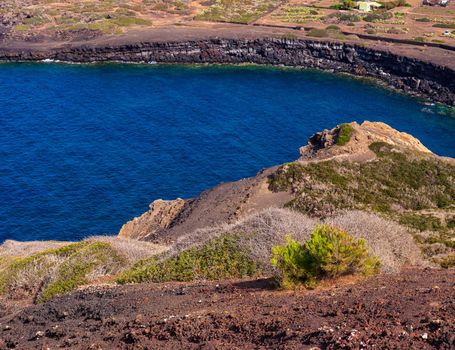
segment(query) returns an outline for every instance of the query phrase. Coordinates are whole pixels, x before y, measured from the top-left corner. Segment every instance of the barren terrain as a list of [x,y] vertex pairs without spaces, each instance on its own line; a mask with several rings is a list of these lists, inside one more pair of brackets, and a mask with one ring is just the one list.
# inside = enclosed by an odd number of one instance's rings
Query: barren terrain
[[214,282],[207,283],[142,285],[117,287],[92,287],[53,300],[42,305],[30,307],[13,315],[5,316],[5,310],[0,308],[0,349],[176,349],[372,349],[453,349],[455,345],[455,274],[453,270],[427,270],[404,270],[401,274],[379,276],[361,281],[343,280],[314,291],[272,291],[269,280]]
[[346,8],[337,0],[292,0],[284,1],[274,0],[234,1],[220,0],[216,1],[148,0],[125,1],[121,0],[100,1],[88,0],[81,1],[7,0],[0,3],[0,39],[23,41],[32,43],[45,42],[73,42],[91,40],[102,37],[122,37],[133,31],[154,31],[158,29],[199,28],[210,31],[213,25],[220,22],[230,24],[240,23],[245,26],[274,27],[289,31],[284,34],[288,37],[302,36],[334,39],[344,41],[354,41],[375,40],[379,37],[384,38],[408,40],[417,44],[428,43],[429,45],[440,44],[455,46],[455,3],[451,2],[447,7],[437,7],[423,6],[420,0],[410,0],[406,2],[384,2],[384,8],[369,13],[360,11],[354,7]]

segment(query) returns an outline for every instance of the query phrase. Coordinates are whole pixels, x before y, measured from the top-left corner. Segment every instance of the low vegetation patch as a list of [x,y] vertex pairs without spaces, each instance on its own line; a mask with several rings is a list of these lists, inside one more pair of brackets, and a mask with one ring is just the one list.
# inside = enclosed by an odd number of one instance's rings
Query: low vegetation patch
[[102,269],[102,275],[108,275],[119,271],[126,262],[126,258],[122,256],[107,243],[99,242],[94,242],[79,249],[69,256],[67,260],[62,263],[58,268],[56,272],[56,278],[44,288],[39,297],[37,302],[43,302],[61,294],[69,292],[80,286],[89,282],[89,275],[96,272],[97,269]]
[[279,246],[272,249],[273,255],[272,260],[272,264],[279,268],[280,274],[279,280],[281,285],[286,288],[292,287],[302,283],[309,288],[316,286],[321,279],[329,278],[333,278],[344,275],[361,273],[367,275],[373,274],[379,271],[380,264],[379,259],[369,254],[363,239],[355,239],[346,232],[340,229],[330,226],[322,225],[315,228],[309,240],[302,244],[288,237],[285,245]]
[[[337,161],[333,160],[307,164],[296,162],[282,165],[270,179],[269,186],[272,191],[292,191],[294,199],[287,203],[288,207],[310,215],[323,218],[333,215],[338,211],[348,209],[357,209],[377,212],[406,226],[418,233],[425,231],[433,232],[431,237],[439,237],[437,241],[451,248],[455,239],[451,213],[455,207],[455,165],[424,154],[406,154],[396,150],[390,145],[382,143],[374,143],[369,148],[378,155],[376,160],[368,162]],[[439,217],[448,217],[444,221]],[[424,243],[432,243],[426,239]]]
[[324,15],[317,9],[312,7],[302,6],[286,6],[281,9],[279,13],[275,14],[272,14],[272,17],[284,22],[295,23],[303,23],[313,21],[317,21],[321,19]]
[[329,33],[327,30],[323,29],[320,29],[314,28],[309,30],[307,35],[312,37],[315,38],[327,38],[329,37]]
[[340,146],[343,146],[349,142],[354,131],[354,128],[349,124],[343,124],[339,127],[338,134],[336,140],[336,144]]
[[437,23],[432,26],[436,28],[455,29],[455,22],[453,23]]
[[321,38],[329,37],[329,34],[327,30],[323,29],[317,29],[315,28],[308,31],[307,36]]
[[364,19],[363,20],[367,22],[380,23],[390,19],[393,18],[393,14],[389,12],[383,11],[379,11],[377,12],[371,13],[362,18]]
[[[105,236],[92,237],[82,242],[67,244],[60,242],[22,242],[9,241],[0,246],[0,280],[1,294],[9,298],[22,299],[32,299],[37,302],[43,302],[57,295],[67,293],[80,286],[93,283],[115,281],[123,283],[210,280],[275,275],[277,270],[270,262],[273,248],[281,244],[288,234],[300,243],[310,239],[315,226],[323,224],[349,232],[356,241],[365,239],[369,252],[380,258],[382,272],[396,272],[404,265],[421,265],[419,250],[408,231],[403,226],[374,214],[361,211],[348,211],[323,220],[286,209],[269,209],[231,224],[197,230],[180,238],[172,247],[160,246],[150,243]],[[434,234],[425,238],[428,244],[435,244],[449,238]]]
[[179,253],[175,256],[159,258],[153,258],[142,260],[126,271],[117,279],[118,283],[160,282],[177,281],[211,280],[252,276],[258,273],[258,267],[255,261],[251,259],[247,250],[239,244],[240,238],[235,235],[223,235],[223,236],[215,238],[198,247],[191,247]]
[[439,264],[441,267],[446,268],[451,268],[455,267],[455,254],[451,254],[443,258],[435,259],[435,262]]
[[[100,278],[108,280],[138,261],[145,256],[149,257],[164,250],[164,247],[144,242],[140,245],[136,243],[114,237],[105,237],[101,236],[80,242],[67,244],[56,242],[49,242],[50,249],[46,249],[46,242],[33,242],[25,243],[9,241],[0,247],[0,294],[14,299],[30,298],[37,302],[43,302],[57,295],[69,292],[80,286],[93,282]],[[18,257],[21,253],[25,256]]]
[[206,9],[197,15],[195,19],[200,20],[239,23],[249,23],[257,19],[269,11],[278,6],[281,2],[277,0],[260,0],[252,1],[230,0],[217,0]]
[[395,213],[394,207],[410,211],[416,211],[433,208],[448,208],[455,205],[455,166],[435,158],[421,155],[408,155],[394,151],[392,147],[386,144],[376,143],[369,146],[378,156],[378,160],[367,162],[335,161],[331,160],[308,164],[290,163],[281,166],[270,179],[270,190],[275,191],[293,191],[295,198],[287,205],[302,212],[318,216],[325,216],[338,209],[368,209],[384,213]]
[[34,288],[33,284],[39,279],[48,274],[51,269],[57,264],[59,260],[67,258],[88,244],[85,242],[79,242],[58,248],[47,250],[21,258],[7,257],[3,258],[0,267],[1,272],[0,279],[0,293],[4,294],[19,287],[22,283],[26,284],[30,283],[31,284],[30,288]]
[[404,225],[409,226],[416,229],[420,231],[437,231],[441,230],[444,226],[440,219],[431,215],[425,214],[418,215],[418,214],[411,213],[409,214],[404,214],[400,215],[399,222]]

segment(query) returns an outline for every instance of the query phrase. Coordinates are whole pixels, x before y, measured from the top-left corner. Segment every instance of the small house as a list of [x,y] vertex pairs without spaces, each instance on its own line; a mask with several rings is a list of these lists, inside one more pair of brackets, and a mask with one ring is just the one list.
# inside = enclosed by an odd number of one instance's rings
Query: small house
[[357,4],[359,10],[363,12],[371,12],[371,11],[379,8],[382,7],[382,4],[372,1],[358,1]]
[[450,0],[423,0],[422,4],[424,5],[431,6],[439,6],[446,7],[450,2]]

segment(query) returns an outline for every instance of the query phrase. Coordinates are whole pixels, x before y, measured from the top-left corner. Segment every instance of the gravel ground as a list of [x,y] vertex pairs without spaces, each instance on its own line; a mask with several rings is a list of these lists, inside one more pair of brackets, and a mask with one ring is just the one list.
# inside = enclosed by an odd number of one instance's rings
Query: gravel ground
[[314,291],[277,291],[272,289],[270,281],[260,280],[218,282],[135,285],[116,287],[102,286],[90,287],[39,305],[30,306],[12,314],[6,307],[0,307],[0,349],[257,349],[455,349],[455,270],[412,269],[393,275],[383,275],[361,280],[350,279],[338,282],[336,286],[324,286]]
[[288,292],[272,290],[269,280],[177,284],[136,285],[117,287],[92,287],[53,300],[45,304],[27,307],[13,315],[0,315],[0,349],[246,349],[422,349],[455,349],[455,270],[407,270],[397,275],[383,275],[359,281],[341,281],[341,285],[323,287],[319,290]]

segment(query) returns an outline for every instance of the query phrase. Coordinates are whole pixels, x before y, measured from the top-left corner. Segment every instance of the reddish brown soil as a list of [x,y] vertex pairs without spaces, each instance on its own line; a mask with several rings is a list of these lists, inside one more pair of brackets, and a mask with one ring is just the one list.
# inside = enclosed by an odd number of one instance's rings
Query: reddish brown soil
[[117,287],[94,287],[52,300],[46,304],[28,307],[12,316],[0,315],[0,349],[197,349],[373,349],[455,349],[455,270],[422,270],[408,270],[396,275],[383,275],[350,284],[311,291],[285,292],[272,290],[268,281],[251,281],[212,283],[141,285]]

